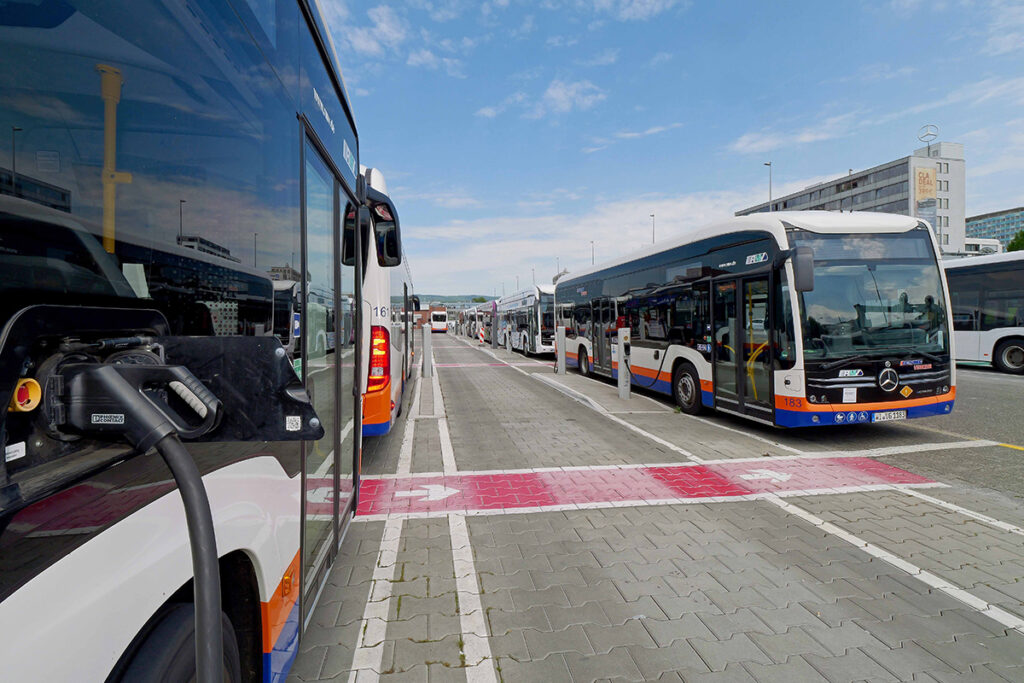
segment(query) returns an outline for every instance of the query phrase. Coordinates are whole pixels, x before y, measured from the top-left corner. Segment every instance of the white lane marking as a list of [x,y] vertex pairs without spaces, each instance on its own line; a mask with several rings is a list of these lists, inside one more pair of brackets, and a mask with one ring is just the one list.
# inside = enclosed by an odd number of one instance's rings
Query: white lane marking
[[[425,512],[381,513],[353,517],[353,522],[368,522],[385,520],[395,517],[406,519],[417,519],[440,518],[456,514],[468,516],[487,516],[575,510],[604,509],[627,507],[641,507],[675,505],[687,505],[709,503],[727,503],[762,500],[770,496],[780,498],[877,492],[897,490],[894,486],[889,484],[869,484],[817,489],[798,489],[773,493],[757,493],[729,496],[715,496],[625,500],[621,501],[601,501],[507,508],[444,510]],[[944,488],[949,485],[935,482],[907,485],[916,488]]]
[[918,498],[945,509],[970,517],[1001,530],[1024,536],[1024,528],[1005,522],[947,501],[920,493],[902,486],[895,486],[895,490],[899,491]]
[[398,568],[397,556],[403,525],[403,519],[395,517],[386,520],[383,534],[372,578],[371,588],[364,610],[349,678],[349,683],[379,680],[391,601],[393,582]]
[[746,480],[767,480],[771,482],[779,483],[784,482],[790,479],[792,475],[788,473],[781,473],[773,470],[765,469],[754,469],[746,474],[740,475],[740,478]]
[[[661,410],[656,412],[673,412],[673,408],[668,407],[661,401],[660,401],[645,394],[637,393],[635,395],[631,395],[631,398],[641,398],[651,402],[661,408]],[[581,378],[605,387],[611,388],[612,386],[603,381],[590,376],[579,375]],[[645,389],[647,388],[639,385],[631,385],[635,389]]]
[[415,424],[419,407],[420,391],[422,384],[422,377],[417,377],[416,382],[416,386],[406,418],[406,423],[400,448],[396,470],[397,475],[407,475],[411,469],[411,463],[414,440]]
[[454,452],[448,428],[447,419],[443,417],[438,420],[438,428],[440,439],[442,462],[443,474],[447,475],[454,474],[458,472],[454,455]]
[[600,413],[607,413],[604,407],[585,394],[569,387],[566,385],[544,375],[538,374],[532,374],[534,378],[552,387],[580,403]]
[[684,413],[683,418],[691,420],[726,431],[738,434],[746,438],[767,444],[779,449],[791,452],[797,454],[804,453],[801,450],[764,437],[735,428],[720,424],[708,419],[692,415],[688,415]]
[[439,380],[439,374],[437,370],[436,361],[433,360],[433,354],[432,356],[432,365],[434,369],[432,373],[433,408],[434,415],[445,415],[444,405]]
[[489,641],[489,635],[480,599],[480,590],[465,516],[453,513],[448,518],[458,601],[458,608],[463,644],[462,648],[466,665],[465,672],[468,683],[497,683]]
[[825,533],[835,536],[845,541],[869,554],[914,577],[931,587],[943,592],[958,601],[993,619],[1002,625],[1024,634],[1024,619],[1009,613],[954,584],[903,559],[876,545],[869,543],[837,526],[818,517],[807,511],[772,494],[768,494],[763,499],[815,526]]
[[[998,446],[998,442],[986,440],[971,439],[966,441],[942,442],[885,447],[870,449],[847,451],[842,451],[843,457],[878,457],[901,454],[944,450]],[[836,451],[806,451],[801,454],[806,457],[835,457]]]
[[459,492],[459,489],[452,488],[439,484],[426,484],[419,488],[411,490],[394,492],[392,497],[399,498],[403,497],[414,498],[428,502],[442,500],[447,498]]

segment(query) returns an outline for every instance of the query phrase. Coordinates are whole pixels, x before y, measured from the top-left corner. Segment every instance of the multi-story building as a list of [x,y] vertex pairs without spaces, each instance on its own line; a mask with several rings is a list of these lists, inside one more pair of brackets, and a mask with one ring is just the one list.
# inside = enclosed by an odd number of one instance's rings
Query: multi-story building
[[927,220],[932,225],[943,251],[962,252],[965,246],[965,166],[963,145],[959,143],[939,142],[917,150],[911,155],[858,172],[852,171],[846,176],[814,185],[794,193],[735,212],[737,216],[761,212],[788,210],[848,210],[885,212],[914,216]]
[[1005,249],[1009,243],[1020,231],[1024,230],[1024,206],[975,216],[966,219],[966,233],[968,237],[998,239]]

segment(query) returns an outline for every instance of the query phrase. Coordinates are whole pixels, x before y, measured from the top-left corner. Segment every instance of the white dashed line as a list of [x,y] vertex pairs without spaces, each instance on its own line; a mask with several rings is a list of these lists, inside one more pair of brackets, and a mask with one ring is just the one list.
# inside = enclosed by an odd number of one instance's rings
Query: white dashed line
[[411,469],[411,463],[414,440],[415,424],[419,407],[420,391],[422,384],[422,376],[417,378],[416,386],[406,418],[406,423],[400,448],[396,472],[398,476],[408,475]]
[[462,635],[462,650],[466,665],[465,672],[468,683],[496,683],[496,679],[487,626],[480,598],[480,590],[471,546],[465,516],[451,513],[448,518],[458,601],[458,610]]
[[767,494],[763,499],[817,527],[822,531],[845,541],[869,554],[914,577],[931,587],[991,618],[1004,626],[1024,634],[1024,619],[1008,612],[980,598],[958,586],[844,530],[834,524],[827,522],[807,511],[772,494]]
[[379,680],[391,602],[392,586],[397,568],[397,556],[403,525],[403,518],[395,517],[386,520],[382,539],[373,573],[370,592],[365,606],[356,647],[353,656],[352,669],[348,679],[349,683],[373,681]]
[[930,503],[948,510],[956,512],[965,516],[970,517],[1001,530],[1024,536],[1024,528],[1005,522],[944,500],[923,494],[911,489],[896,485],[895,490],[896,490],[926,501]]

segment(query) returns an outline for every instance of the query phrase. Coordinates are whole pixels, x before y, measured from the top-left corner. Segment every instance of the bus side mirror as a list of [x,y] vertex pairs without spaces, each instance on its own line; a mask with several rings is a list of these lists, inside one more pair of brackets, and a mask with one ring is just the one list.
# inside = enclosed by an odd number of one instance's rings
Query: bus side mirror
[[794,275],[794,287],[797,292],[813,291],[814,287],[814,253],[812,248],[803,246],[793,248],[792,258]]
[[400,265],[402,261],[402,250],[399,218],[394,205],[387,196],[370,188],[368,192],[368,198],[371,208],[374,228],[373,234],[377,249],[379,264],[384,267],[394,267]]
[[[355,245],[356,239],[355,228],[358,224],[359,235],[362,239],[363,254],[366,255],[366,237],[369,233],[371,218],[370,210],[366,205],[360,205],[354,212],[350,209],[346,216],[342,233],[342,263],[346,266],[354,266],[356,261],[356,252]],[[363,266],[365,269],[365,257]]]

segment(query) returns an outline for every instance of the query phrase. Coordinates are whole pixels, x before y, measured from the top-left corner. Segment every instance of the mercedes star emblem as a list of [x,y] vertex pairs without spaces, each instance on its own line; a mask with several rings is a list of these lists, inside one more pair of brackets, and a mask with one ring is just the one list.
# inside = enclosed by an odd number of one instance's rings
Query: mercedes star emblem
[[893,368],[884,368],[878,376],[878,384],[881,389],[886,392],[892,392],[899,386],[899,375]]

